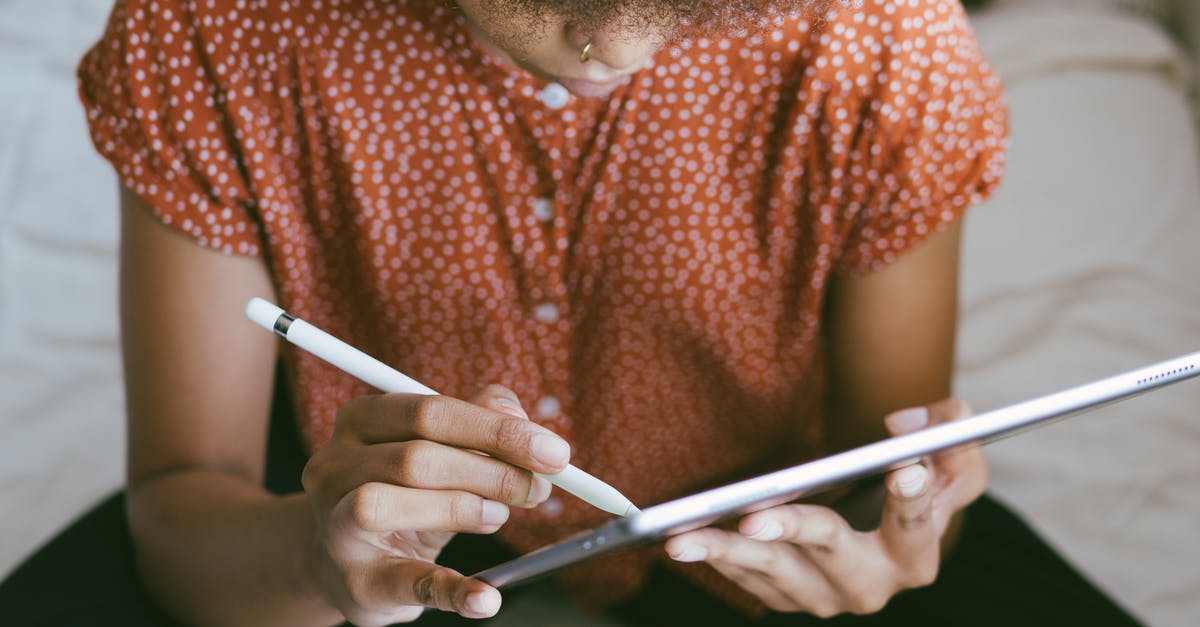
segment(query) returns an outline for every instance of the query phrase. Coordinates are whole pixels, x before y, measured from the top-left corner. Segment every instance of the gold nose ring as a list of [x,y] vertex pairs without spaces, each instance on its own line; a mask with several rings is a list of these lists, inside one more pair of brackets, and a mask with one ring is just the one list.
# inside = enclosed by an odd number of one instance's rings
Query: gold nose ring
[[588,41],[582,49],[580,54],[579,59],[582,64],[586,64],[590,58],[590,52],[592,45],[592,40],[589,39]]

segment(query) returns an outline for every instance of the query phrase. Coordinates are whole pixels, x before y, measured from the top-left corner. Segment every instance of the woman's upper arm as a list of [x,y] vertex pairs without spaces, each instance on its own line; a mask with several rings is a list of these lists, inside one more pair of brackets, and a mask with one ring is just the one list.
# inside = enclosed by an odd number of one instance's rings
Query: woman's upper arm
[[120,266],[121,327],[128,410],[128,483],[132,493],[138,485],[179,470],[205,469],[239,476],[256,483],[261,481],[276,354],[275,338],[246,321],[242,314],[245,303],[253,296],[272,297],[273,290],[264,264],[257,258],[232,256],[206,249],[159,222],[143,200],[123,188],[121,196],[122,218]]
[[831,446],[840,449],[888,437],[882,418],[889,412],[942,399],[950,395],[958,304],[957,295],[961,219],[921,243],[893,263],[876,272],[864,275],[839,277],[831,287],[828,300],[826,334],[832,396],[827,428]]

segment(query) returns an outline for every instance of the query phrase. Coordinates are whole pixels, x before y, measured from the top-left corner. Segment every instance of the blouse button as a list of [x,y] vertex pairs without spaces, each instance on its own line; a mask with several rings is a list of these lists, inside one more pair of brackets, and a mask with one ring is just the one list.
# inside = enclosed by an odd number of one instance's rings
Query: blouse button
[[553,218],[553,204],[551,200],[547,198],[535,198],[532,203],[532,207],[535,217],[542,222],[550,222]]
[[566,88],[557,83],[552,83],[539,92],[539,99],[548,107],[552,109],[559,109],[563,107],[568,103],[569,97],[569,93]]
[[563,509],[563,504],[560,498],[552,496],[542,503],[539,508],[545,515],[554,517],[560,515]]
[[539,417],[546,419],[557,417],[561,411],[561,402],[555,397],[550,395],[539,398],[536,404],[536,412]]
[[546,323],[554,322],[558,320],[560,316],[560,312],[558,306],[553,303],[543,303],[535,306],[534,314],[537,320]]

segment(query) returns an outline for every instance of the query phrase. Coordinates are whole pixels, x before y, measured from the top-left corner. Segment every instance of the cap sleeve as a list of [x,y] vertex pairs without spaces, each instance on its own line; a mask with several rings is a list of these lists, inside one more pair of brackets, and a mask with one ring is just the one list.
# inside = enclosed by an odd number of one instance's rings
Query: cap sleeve
[[861,106],[861,127],[845,163],[850,184],[841,190],[847,211],[841,258],[834,269],[838,274],[863,274],[887,265],[922,240],[961,217],[967,208],[986,199],[999,185],[1004,168],[1009,118],[1000,83],[984,60],[961,6],[955,0],[927,0],[913,3],[895,3],[896,11],[881,27],[874,42],[881,52],[872,80],[874,92]]
[[251,209],[253,205],[233,124],[225,108],[225,92],[221,77],[226,70],[212,40],[214,31],[201,31],[193,4],[184,0],[117,0],[101,40],[86,53],[78,68],[79,89],[93,143],[102,156],[111,162],[122,184],[147,202],[161,221],[208,247],[227,253],[259,255],[259,227]]

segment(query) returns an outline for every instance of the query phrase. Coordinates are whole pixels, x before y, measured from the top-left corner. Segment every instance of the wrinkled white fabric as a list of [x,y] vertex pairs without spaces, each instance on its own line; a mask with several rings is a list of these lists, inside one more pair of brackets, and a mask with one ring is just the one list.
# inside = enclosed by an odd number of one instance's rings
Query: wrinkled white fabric
[[1188,58],[1182,48],[1157,24],[1127,9],[1113,8],[1108,0],[999,0],[973,17],[974,27],[986,55],[1007,85],[1051,73],[1085,69],[1136,72],[1158,72],[1179,86],[1186,85],[1190,77]]
[[74,67],[88,44],[98,36],[108,9],[107,2],[8,0],[0,3],[0,133],[0,512],[0,574],[8,571],[15,562],[120,483],[123,465],[123,406],[116,320],[116,186],[110,168],[92,150],[75,90]]
[[[963,304],[956,392],[980,411],[1200,349],[1200,282],[1196,278],[1195,252],[1200,238],[1200,166],[1177,53],[1164,34],[1139,21],[1115,13],[1075,15],[1079,32],[1093,28],[1077,44],[1040,42],[1072,16],[1041,7],[1023,15],[988,14],[977,20],[977,33],[1005,81],[1013,118],[1009,167],[1004,184],[994,198],[968,215],[964,246]],[[1193,381],[989,446],[994,493],[1018,508],[1076,566],[1151,625],[1191,625],[1200,611],[1200,543],[1193,541],[1200,514],[1200,384]],[[1103,38],[1111,42],[1109,52],[1100,49]]]

